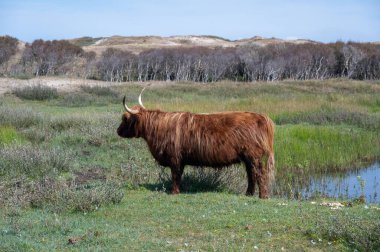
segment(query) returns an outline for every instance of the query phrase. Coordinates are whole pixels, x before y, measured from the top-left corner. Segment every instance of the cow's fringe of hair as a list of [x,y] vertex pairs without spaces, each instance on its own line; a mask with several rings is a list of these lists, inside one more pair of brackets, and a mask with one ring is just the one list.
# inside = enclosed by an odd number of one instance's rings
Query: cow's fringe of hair
[[274,141],[274,135],[275,127],[273,122],[269,117],[265,116],[264,116],[267,123],[267,131],[265,135],[263,146],[265,146],[266,151],[267,159],[264,166],[268,175],[269,185],[270,185],[274,182],[275,174],[275,168],[274,149],[273,145]]

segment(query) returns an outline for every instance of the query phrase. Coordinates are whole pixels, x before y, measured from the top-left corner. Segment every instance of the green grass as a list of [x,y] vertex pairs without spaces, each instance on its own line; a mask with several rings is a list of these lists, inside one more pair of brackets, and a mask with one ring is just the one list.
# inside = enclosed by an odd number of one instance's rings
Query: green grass
[[378,136],[378,132],[372,132],[353,127],[343,126],[320,126],[302,124],[296,125],[277,126],[277,130],[275,139],[276,143],[275,148],[277,164],[277,168],[279,171],[283,170],[296,172],[302,169],[304,173],[323,173],[343,171],[349,168],[360,165],[360,161],[369,160],[379,154],[380,140]]
[[[153,159],[144,141],[140,139],[120,139],[116,133],[122,113],[121,97],[126,95],[128,106],[134,106],[143,86],[130,83],[116,87],[84,87],[74,93],[57,93],[57,96],[42,100],[17,97],[11,94],[1,97],[0,106],[0,250],[170,250],[254,250],[255,245],[261,250],[279,250],[283,247],[288,250],[370,250],[379,249],[378,243],[372,238],[379,228],[380,211],[359,205],[335,211],[309,202],[288,200],[300,197],[295,194],[300,185],[306,185],[310,176],[348,171],[380,158],[380,136],[378,102],[380,83],[368,81],[329,80],[321,81],[262,83],[238,83],[226,82],[203,85],[191,83],[159,83],[146,89],[143,96],[144,105],[148,108],[170,111],[213,112],[228,110],[252,111],[269,114],[277,124],[275,137],[276,181],[273,191],[278,199],[264,201],[243,196],[246,186],[245,167],[238,165],[222,170],[186,168],[182,185],[183,194],[176,196],[166,195],[172,185],[169,170],[160,168]],[[68,239],[73,237],[81,240],[73,245],[68,245]]]
[[16,129],[10,126],[0,126],[0,145],[6,145],[10,144],[19,143],[23,142],[24,139],[20,135],[16,130]]
[[[91,213],[58,214],[41,210],[9,212],[1,211],[3,218],[0,219],[0,250],[77,251],[102,250],[113,251],[117,250],[138,251],[176,251],[180,250],[191,251],[238,251],[236,250],[253,251],[255,247],[265,251],[271,250],[278,251],[283,248],[290,251],[315,250],[331,251],[374,250],[379,249],[378,231],[380,226],[380,210],[370,208],[366,209],[361,205],[335,210],[307,202],[275,200],[264,201],[240,195],[217,193],[184,194],[173,196],[165,193],[140,190],[126,191],[125,196],[121,203],[114,206],[102,207]],[[76,239],[75,244],[69,244],[69,239]]]

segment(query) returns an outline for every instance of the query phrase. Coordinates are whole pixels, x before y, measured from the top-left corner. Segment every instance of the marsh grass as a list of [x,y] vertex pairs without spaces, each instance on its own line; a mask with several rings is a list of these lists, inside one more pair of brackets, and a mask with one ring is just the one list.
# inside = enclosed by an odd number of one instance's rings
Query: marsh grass
[[363,97],[360,101],[359,100],[360,104],[364,105],[368,107],[369,107],[370,111],[373,112],[380,112],[380,98],[378,97],[375,98],[371,97]]
[[312,172],[316,173],[335,172],[343,171],[363,161],[370,160],[380,154],[378,153],[380,144],[377,132],[366,131],[361,129],[344,126],[317,126],[304,124],[306,125],[295,125],[277,126],[275,139],[276,143],[275,147],[277,166],[278,171],[284,170],[293,171],[299,173],[308,173]]

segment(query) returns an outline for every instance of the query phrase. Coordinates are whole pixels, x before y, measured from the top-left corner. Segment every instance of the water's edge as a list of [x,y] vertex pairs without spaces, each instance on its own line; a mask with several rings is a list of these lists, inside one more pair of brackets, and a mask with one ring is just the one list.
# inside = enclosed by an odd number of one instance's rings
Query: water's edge
[[363,195],[368,203],[380,203],[380,162],[376,162],[371,165],[355,171],[352,171],[342,175],[327,175],[311,178],[310,184],[306,188],[302,189],[301,193],[304,198],[310,198],[316,195],[320,195],[333,198],[348,199],[353,199],[358,198]]

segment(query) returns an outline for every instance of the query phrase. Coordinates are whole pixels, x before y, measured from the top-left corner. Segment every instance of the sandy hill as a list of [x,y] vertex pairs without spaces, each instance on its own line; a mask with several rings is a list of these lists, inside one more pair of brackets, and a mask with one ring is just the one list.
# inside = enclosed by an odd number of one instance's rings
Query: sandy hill
[[[111,47],[131,52],[137,54],[145,50],[162,48],[185,47],[195,47],[199,46],[213,48],[221,47],[223,48],[250,45],[264,46],[272,44],[289,43],[299,44],[304,43],[320,43],[315,41],[302,39],[290,40],[286,40],[275,38],[265,38],[258,36],[233,41],[215,36],[194,36],[191,35],[187,36],[172,36],[168,37],[152,36],[123,36],[101,37],[94,38],[92,37],[84,37],[68,40],[73,44],[80,46],[86,51],[92,51],[96,52],[97,56],[100,56],[102,52]],[[19,41],[18,52],[10,60],[9,67],[20,60],[25,47],[25,42]]]
[[212,36],[172,36],[168,37],[152,36],[114,36],[110,37],[106,37],[96,38],[86,37],[69,40],[74,44],[81,46],[87,51],[94,51],[98,54],[110,47],[132,52],[135,53],[139,53],[145,50],[150,49],[178,47],[192,47],[199,46],[215,48],[218,47],[232,47],[248,45],[254,45],[263,46],[271,44],[284,43],[320,43],[315,41],[298,39],[294,40],[285,40],[274,38],[265,38],[257,36],[250,38],[232,41],[220,37]]

